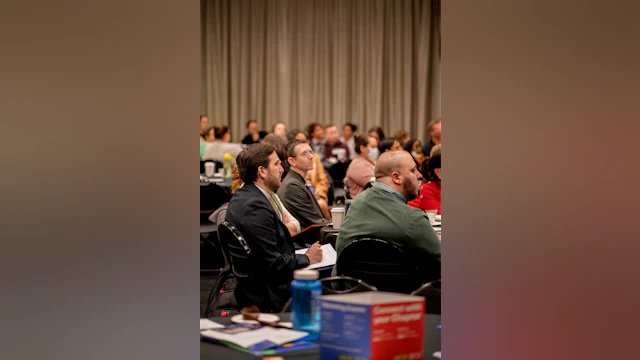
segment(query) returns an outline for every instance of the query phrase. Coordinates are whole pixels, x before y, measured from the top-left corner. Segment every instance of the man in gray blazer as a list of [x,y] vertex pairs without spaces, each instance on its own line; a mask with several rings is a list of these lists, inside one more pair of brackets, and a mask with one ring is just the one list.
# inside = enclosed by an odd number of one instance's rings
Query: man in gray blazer
[[325,224],[329,222],[324,216],[322,211],[311,191],[306,185],[305,179],[307,172],[313,169],[314,164],[313,160],[316,155],[307,141],[295,139],[288,142],[286,146],[287,160],[290,166],[290,170],[285,177],[277,192],[278,197],[281,199],[285,206],[295,218],[299,220],[302,229],[314,224]]

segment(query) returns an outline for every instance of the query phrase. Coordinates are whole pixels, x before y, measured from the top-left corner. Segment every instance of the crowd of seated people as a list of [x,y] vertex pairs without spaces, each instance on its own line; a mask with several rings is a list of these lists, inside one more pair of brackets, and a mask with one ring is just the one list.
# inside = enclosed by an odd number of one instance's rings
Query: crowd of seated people
[[[335,245],[339,257],[343,249],[353,241],[366,237],[382,239],[404,250],[418,267],[421,283],[440,279],[440,242],[424,211],[436,209],[441,215],[441,119],[428,123],[429,140],[423,143],[404,130],[396,131],[393,138],[386,138],[381,126],[371,127],[366,133],[358,134],[356,125],[349,123],[342,126],[342,137],[338,126],[310,123],[305,130],[293,129],[288,131],[285,123],[277,122],[269,133],[260,130],[256,119],[246,123],[247,133],[240,144],[230,143],[231,135],[226,125],[209,126],[207,116],[201,118],[201,158],[222,161],[225,153],[229,153],[235,161],[231,200],[217,209],[208,219],[219,226],[224,220],[235,226],[249,244],[255,264],[249,276],[238,280],[235,296],[240,306],[257,306],[263,312],[279,312],[290,297],[289,285],[296,270],[322,260],[322,252],[318,242],[313,242],[304,255],[295,254],[294,250],[301,247],[294,240],[301,231],[313,225],[325,225],[331,222],[330,209],[335,199],[329,199],[332,180],[329,175],[330,167],[339,162],[345,162],[346,174],[344,178],[349,195],[353,200],[341,226]],[[343,271],[334,266],[333,275],[341,275]]]

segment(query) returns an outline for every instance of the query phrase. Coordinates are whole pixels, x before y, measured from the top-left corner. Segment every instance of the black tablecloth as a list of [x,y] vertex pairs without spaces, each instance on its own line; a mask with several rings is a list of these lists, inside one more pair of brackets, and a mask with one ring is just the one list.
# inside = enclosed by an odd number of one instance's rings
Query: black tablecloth
[[[248,353],[221,345],[201,340],[200,359],[256,359],[260,358]],[[432,354],[436,351],[440,351],[441,331],[438,327],[442,318],[438,315],[426,314],[425,317],[424,340],[424,359],[433,359]],[[320,359],[319,354],[319,348],[288,352],[277,355],[287,359]],[[224,325],[232,324],[229,317],[217,317],[215,318],[210,318],[211,320]],[[291,313],[279,314],[281,321],[290,321],[291,317]]]

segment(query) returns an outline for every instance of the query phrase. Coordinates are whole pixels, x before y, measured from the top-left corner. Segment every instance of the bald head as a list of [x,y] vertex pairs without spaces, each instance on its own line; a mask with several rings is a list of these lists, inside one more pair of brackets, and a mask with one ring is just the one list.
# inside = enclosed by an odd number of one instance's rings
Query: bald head
[[376,181],[380,182],[393,188],[402,194],[409,201],[417,197],[422,177],[412,156],[407,151],[401,150],[388,151],[380,155],[376,163],[375,170]]
[[407,157],[413,162],[411,155],[407,152],[403,150],[397,150],[393,151],[388,151],[381,154],[377,160],[375,168],[375,177],[378,178],[386,177],[390,177],[394,171],[399,172],[403,163],[402,159]]

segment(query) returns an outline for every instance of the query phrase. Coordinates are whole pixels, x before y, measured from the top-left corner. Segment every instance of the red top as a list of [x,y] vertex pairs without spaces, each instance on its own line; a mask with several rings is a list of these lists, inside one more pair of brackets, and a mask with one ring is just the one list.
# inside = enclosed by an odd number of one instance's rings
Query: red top
[[412,207],[418,208],[424,211],[429,210],[438,209],[438,214],[441,214],[441,181],[436,182],[428,182],[422,185],[419,195],[417,198],[407,203]]

